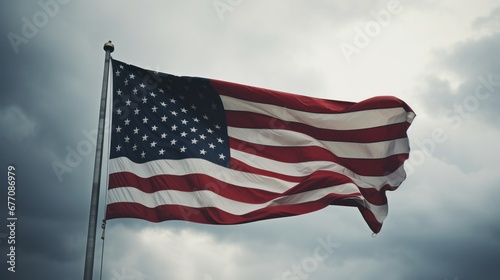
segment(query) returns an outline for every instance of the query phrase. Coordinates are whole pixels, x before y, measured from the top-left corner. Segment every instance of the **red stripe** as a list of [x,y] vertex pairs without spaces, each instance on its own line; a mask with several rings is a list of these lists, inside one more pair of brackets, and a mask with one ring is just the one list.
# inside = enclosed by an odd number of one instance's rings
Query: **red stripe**
[[268,170],[259,169],[233,158],[231,158],[230,164],[230,168],[234,170],[237,170],[249,173],[261,175],[271,177],[290,182],[298,182],[302,181],[303,177],[301,176],[292,176],[283,174]]
[[406,122],[393,124],[377,127],[364,129],[350,130],[339,130],[318,128],[301,123],[284,121],[271,117],[255,113],[234,111],[226,111],[226,118],[228,126],[242,128],[269,129],[277,129],[295,131],[308,135],[318,140],[360,143],[365,143],[385,141],[407,137],[407,130],[410,124]]
[[[382,205],[387,204],[387,199],[385,193],[386,190],[395,190],[399,186],[392,186],[388,184],[384,184],[380,189],[380,191],[374,188],[365,188],[357,187],[365,199],[369,202],[376,205]],[[293,182],[290,180],[286,180],[285,178],[291,179],[288,176],[270,171],[256,168],[231,158],[231,168],[250,173],[262,175],[277,178],[288,181]],[[332,177],[333,178],[341,176],[347,178],[348,177],[342,174],[334,172],[323,170],[325,171],[316,171],[307,176],[301,177],[292,177],[292,179],[298,180],[301,182],[312,176],[316,174],[322,174],[326,178]],[[348,182],[355,184],[350,178]],[[317,183],[321,182],[319,179]],[[322,184],[322,186],[328,186],[326,185]]]
[[148,178],[142,178],[130,172],[121,172],[115,173],[109,175],[109,189],[124,187],[134,187],[146,193],[152,193],[163,190],[174,190],[188,192],[203,190],[209,190],[221,196],[234,200],[247,203],[263,203],[282,195],[277,193],[258,189],[246,188],[226,183],[204,174],[193,174],[180,176],[174,175],[159,175]]
[[230,147],[236,150],[274,160],[289,163],[298,163],[312,161],[327,161],[339,164],[349,169],[358,175],[369,176],[382,176],[393,172],[399,168],[404,162],[408,158],[408,154],[400,154],[392,155],[388,157],[379,159],[355,159],[338,157],[329,150],[324,148],[315,146],[293,147],[285,147],[269,146],[251,143],[237,139],[230,138]]
[[221,95],[228,96],[244,100],[280,106],[307,112],[320,113],[327,113],[331,114],[335,113],[352,112],[364,110],[403,107],[408,113],[413,111],[404,101],[392,96],[379,96],[356,103],[351,102],[327,100],[288,93],[267,89],[217,80],[211,80],[212,87]]
[[110,174],[109,181],[109,189],[124,187],[134,187],[146,193],[152,193],[163,190],[174,190],[186,192],[192,192],[202,190],[208,190],[226,198],[242,202],[256,204],[264,203],[282,196],[293,195],[299,193],[352,182],[348,177],[336,173],[332,173],[327,171],[317,171],[312,174],[303,178],[303,180],[288,190],[281,193],[273,192],[257,189],[242,187],[226,183],[204,174],[192,174],[180,176],[174,175],[159,175],[148,178],[143,178],[129,172],[122,172]]
[[[318,189],[354,182],[344,175],[328,171],[316,171],[311,174],[302,178],[302,180],[293,187],[282,193],[278,193],[257,189],[247,188],[225,183],[204,174],[193,174],[181,176],[171,175],[160,175],[147,178],[142,178],[132,173],[124,172],[110,174],[109,179],[109,189],[124,187],[134,187],[146,193],[152,193],[163,190],[174,190],[188,192],[202,190],[209,190],[223,197],[233,200],[247,203],[258,204],[267,202],[283,196],[287,196]],[[379,191],[374,189],[358,188],[359,193],[369,202],[376,205],[383,205],[387,203],[385,194],[385,190]]]
[[213,207],[197,208],[188,207],[177,205],[162,205],[155,208],[149,208],[137,203],[114,203],[107,205],[106,219],[122,218],[123,217],[144,219],[153,222],[160,222],[166,220],[184,220],[198,223],[213,224],[238,224],[251,222],[260,220],[284,217],[304,214],[319,210],[329,205],[344,205],[344,199],[348,199],[353,197],[353,195],[346,195],[330,194],[317,201],[290,205],[271,206],[242,215],[234,215]]

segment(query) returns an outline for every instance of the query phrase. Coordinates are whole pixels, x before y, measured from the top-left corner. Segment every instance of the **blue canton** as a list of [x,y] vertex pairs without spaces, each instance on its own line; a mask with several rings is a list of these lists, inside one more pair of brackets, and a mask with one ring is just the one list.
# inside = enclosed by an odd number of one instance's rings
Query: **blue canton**
[[134,162],[139,163],[162,159],[174,159],[201,158],[223,166],[229,166],[230,155],[226,121],[224,109],[220,97],[211,86],[208,79],[189,77],[181,77],[142,69],[113,59],[113,95],[110,158],[126,157]]

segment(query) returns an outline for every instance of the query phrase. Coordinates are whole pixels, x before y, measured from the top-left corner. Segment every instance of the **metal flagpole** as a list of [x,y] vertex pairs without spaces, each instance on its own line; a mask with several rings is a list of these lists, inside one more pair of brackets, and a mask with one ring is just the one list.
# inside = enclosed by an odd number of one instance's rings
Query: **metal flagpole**
[[95,250],[96,232],[100,187],[102,156],[106,107],[109,73],[110,53],[114,51],[114,46],[111,41],[104,44],[105,55],[105,59],[100,109],[98,127],[94,171],[93,183],[92,187],[91,200],[89,221],[87,242],[85,263],[84,276],[84,280],[92,280],[93,276],[93,270]]

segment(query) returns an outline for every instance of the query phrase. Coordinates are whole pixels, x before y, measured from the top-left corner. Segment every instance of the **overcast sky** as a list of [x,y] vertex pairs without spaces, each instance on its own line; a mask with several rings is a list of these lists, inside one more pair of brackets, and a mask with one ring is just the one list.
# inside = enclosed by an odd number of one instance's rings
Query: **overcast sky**
[[[317,97],[356,102],[377,95],[395,95],[408,103],[418,115],[409,131],[412,153],[405,167],[409,176],[397,191],[389,192],[389,214],[380,233],[375,238],[356,208],[334,206],[306,215],[233,226],[213,226],[174,221],[155,224],[139,220],[121,219],[109,221],[106,236],[102,280],[151,279],[251,280],[260,279],[408,279],[499,279],[500,247],[500,143],[500,4],[495,0],[439,1],[312,1],[286,0],[126,1],[40,0],[40,1],[0,1],[1,58],[0,109],[0,199],[2,223],[0,227],[0,279],[82,279],[94,156],[93,138],[97,125],[104,61],[103,43],[110,39],[115,43],[114,58],[146,68],[173,74],[213,78]],[[7,167],[10,163],[16,167],[16,273],[7,272]],[[102,241],[97,240],[96,275],[100,266]],[[100,217],[104,209],[101,201]]]

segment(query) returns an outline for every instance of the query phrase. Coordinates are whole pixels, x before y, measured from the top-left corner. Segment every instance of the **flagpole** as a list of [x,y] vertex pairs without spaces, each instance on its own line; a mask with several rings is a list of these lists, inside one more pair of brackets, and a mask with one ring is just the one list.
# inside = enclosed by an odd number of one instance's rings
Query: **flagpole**
[[103,142],[106,108],[107,94],[109,75],[110,53],[114,51],[114,46],[110,40],[104,44],[105,58],[103,80],[98,127],[94,171],[92,190],[91,197],[89,221],[86,252],[84,275],[84,280],[92,280],[93,276],[93,270],[95,250],[96,232],[100,187],[101,171]]

